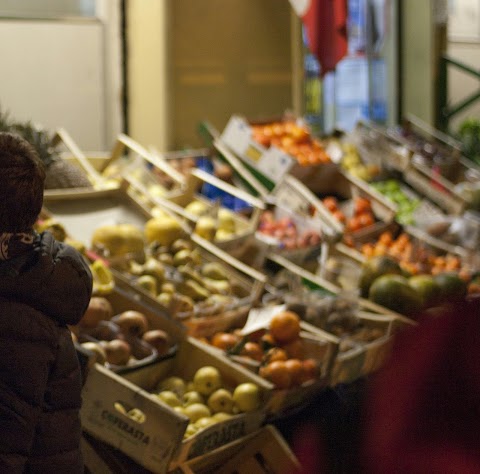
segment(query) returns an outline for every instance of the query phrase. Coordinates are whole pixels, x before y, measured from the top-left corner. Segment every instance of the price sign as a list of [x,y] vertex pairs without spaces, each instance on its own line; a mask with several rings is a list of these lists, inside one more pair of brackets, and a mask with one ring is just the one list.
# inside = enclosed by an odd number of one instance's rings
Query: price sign
[[293,211],[293,212],[308,216],[310,215],[309,210],[310,204],[304,197],[299,194],[290,186],[287,183],[283,182],[276,188],[275,193],[275,201],[278,206],[284,207]]
[[241,156],[245,153],[249,145],[251,137],[251,132],[249,124],[243,119],[237,116],[230,117],[230,119],[222,134],[221,139],[224,143],[236,153]]
[[247,335],[252,333],[258,330],[268,328],[271,320],[274,315],[286,310],[286,305],[277,305],[273,306],[268,306],[263,308],[257,309],[255,308],[250,310],[245,326],[242,328],[241,333],[243,335]]
[[268,177],[276,182],[280,181],[288,172],[294,164],[294,159],[290,156],[274,146],[272,146],[264,153],[258,163],[258,169]]

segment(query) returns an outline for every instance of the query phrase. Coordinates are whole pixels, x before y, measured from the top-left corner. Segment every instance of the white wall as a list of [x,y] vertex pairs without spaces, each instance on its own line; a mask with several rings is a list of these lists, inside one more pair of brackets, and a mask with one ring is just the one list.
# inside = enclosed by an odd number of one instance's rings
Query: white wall
[[121,56],[119,0],[97,0],[97,19],[59,20],[12,20],[0,19],[0,61],[2,72],[0,76],[0,107],[10,112],[11,117],[22,121],[29,120],[38,123],[51,130],[61,127],[66,129],[83,151],[110,150],[115,138],[122,129],[121,98]]
[[168,0],[129,0],[127,13],[128,25],[128,60],[129,134],[140,143],[146,146],[154,146],[160,150],[165,151],[170,149],[170,130],[172,118],[170,114],[168,54]]

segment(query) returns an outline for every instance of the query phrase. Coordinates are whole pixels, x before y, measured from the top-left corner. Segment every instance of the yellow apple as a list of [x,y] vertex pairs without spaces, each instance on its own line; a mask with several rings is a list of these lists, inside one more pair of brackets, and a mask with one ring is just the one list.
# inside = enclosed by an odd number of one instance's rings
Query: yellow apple
[[227,230],[222,229],[218,229],[215,234],[215,240],[222,241],[230,240],[234,238],[235,237],[235,233]]
[[208,396],[216,390],[222,387],[222,380],[221,375],[218,369],[212,366],[204,366],[197,370],[193,377],[194,389],[201,394],[205,396]]
[[218,412],[214,414],[213,413],[212,418],[217,422],[222,422],[232,418],[232,414],[223,412]]
[[184,439],[194,435],[198,430],[198,429],[193,423],[189,423],[187,427],[183,437]]
[[198,218],[195,227],[195,233],[201,237],[207,240],[211,241],[214,239],[217,228],[217,222],[213,217],[209,216],[202,216]]
[[213,413],[222,412],[228,413],[232,413],[234,404],[233,396],[229,391],[223,388],[219,388],[210,395],[208,399],[207,404]]
[[170,376],[160,381],[156,388],[159,391],[167,390],[172,391],[180,397],[182,397],[186,390],[186,382],[181,377],[177,376]]
[[165,390],[157,394],[157,397],[162,401],[171,407],[177,407],[182,405],[180,400],[177,395],[177,394],[172,391]]
[[217,215],[218,225],[218,229],[225,230],[223,231],[234,233],[236,228],[236,225],[233,212],[228,209],[224,208],[219,208]]
[[184,414],[190,419],[191,423],[194,423],[201,418],[206,417],[210,417],[211,413],[210,409],[204,404],[198,403],[194,403],[185,407],[184,408]]
[[192,405],[190,404],[197,403],[204,403],[204,399],[202,395],[198,392],[193,390],[191,391],[185,392],[185,393],[182,398],[183,404],[185,406]]
[[256,384],[249,382],[238,384],[233,393],[233,398],[238,409],[242,412],[248,412],[253,411],[259,408],[261,403],[261,396],[259,387]]
[[197,429],[200,430],[209,426],[216,423],[216,421],[211,417],[204,417],[199,419],[194,423],[194,424]]
[[201,201],[196,200],[191,202],[184,207],[185,211],[196,216],[201,216],[208,212],[209,208],[209,206],[205,203]]

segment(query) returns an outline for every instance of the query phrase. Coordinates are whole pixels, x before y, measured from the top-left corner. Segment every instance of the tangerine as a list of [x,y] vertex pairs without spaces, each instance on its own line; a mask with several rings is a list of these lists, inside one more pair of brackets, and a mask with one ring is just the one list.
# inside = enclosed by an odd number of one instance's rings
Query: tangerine
[[276,388],[285,389],[290,387],[292,382],[291,374],[286,365],[286,362],[277,360],[278,361],[271,362],[265,366],[261,368],[260,372],[260,376],[273,383]]
[[282,311],[273,316],[270,322],[269,329],[271,334],[276,341],[281,344],[285,344],[299,337],[300,329],[300,319],[298,315],[291,311]]
[[284,345],[282,345],[282,349],[285,350],[289,358],[299,359],[303,359],[304,357],[304,345],[303,340],[299,337],[295,339]]
[[303,374],[302,377],[302,383],[312,380],[314,380],[318,377],[319,373],[319,370],[317,362],[315,359],[310,358],[302,361]]
[[272,347],[266,352],[265,356],[265,360],[268,364],[269,363],[276,361],[285,361],[288,359],[288,355],[286,351],[284,349],[277,347]]
[[264,355],[261,347],[258,343],[254,342],[246,342],[240,354],[240,355],[251,358],[252,359],[257,361],[261,361]]
[[272,335],[268,332],[261,337],[261,342],[264,349],[269,349],[275,346],[276,344],[274,339]]
[[303,383],[304,375],[304,370],[303,365],[301,360],[294,358],[285,361],[285,365],[291,377],[291,385],[300,385]]
[[238,340],[237,336],[231,333],[223,332],[218,332],[214,334],[211,340],[211,344],[216,347],[222,350],[226,351],[232,348],[237,344]]

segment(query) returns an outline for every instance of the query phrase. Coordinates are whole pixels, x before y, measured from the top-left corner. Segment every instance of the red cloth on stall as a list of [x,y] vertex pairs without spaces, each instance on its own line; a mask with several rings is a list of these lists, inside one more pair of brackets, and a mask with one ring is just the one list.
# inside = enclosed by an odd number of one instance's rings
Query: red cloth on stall
[[417,327],[399,334],[390,359],[372,381],[366,403],[366,414],[362,454],[365,470],[368,474],[423,473],[458,473],[467,474],[480,473],[480,309],[478,300],[464,305],[457,305],[439,316],[422,319]]
[[292,5],[301,18],[305,27],[308,44],[309,49],[317,58],[321,66],[321,76],[323,76],[328,72],[335,70],[336,65],[346,54],[348,49],[347,28],[347,0],[290,0]]

